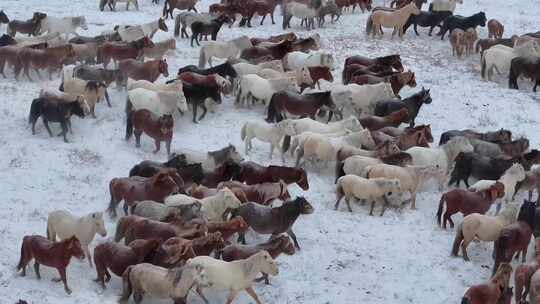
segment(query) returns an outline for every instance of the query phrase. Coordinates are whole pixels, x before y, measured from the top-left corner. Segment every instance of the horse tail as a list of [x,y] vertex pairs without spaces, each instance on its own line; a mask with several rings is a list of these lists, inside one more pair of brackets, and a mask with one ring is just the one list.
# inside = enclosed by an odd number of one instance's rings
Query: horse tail
[[291,136],[289,135],[285,135],[283,141],[282,149],[282,153],[284,153],[288,151],[291,145]]
[[247,122],[245,123],[244,124],[241,129],[241,137],[242,141],[244,141],[246,137],[246,131],[248,122],[247,124]]
[[476,43],[475,50],[476,53],[479,53],[481,44],[480,45],[480,41],[479,39]]
[[133,267],[133,265],[129,266],[128,266],[122,275],[122,283],[123,289],[122,294],[120,300],[120,302],[127,302],[132,293],[132,283],[130,279],[130,274]]
[[275,107],[275,101],[274,96],[275,98],[276,94],[273,94],[271,99],[268,105],[268,110],[267,117],[266,121],[270,123],[272,122],[276,122],[277,119],[279,122],[277,111]]
[[164,3],[164,5],[162,15],[166,20],[167,16],[168,10],[167,7],[168,4],[170,8],[170,5],[169,0],[165,0]]
[[[516,74],[512,65],[513,64],[510,64],[509,75],[509,88],[513,88],[516,89],[518,88],[517,83],[517,79],[519,75],[516,75]],[[500,70],[499,72],[497,68],[497,70],[500,75]]]
[[485,53],[484,51],[481,55],[481,75],[484,80],[486,76],[485,77],[486,71],[486,62]]
[[345,175],[344,168],[344,161],[339,160],[339,155],[340,151],[338,150],[336,157],[335,174],[335,184],[336,184],[338,179],[343,176]]
[[441,219],[443,208],[443,207],[445,200],[445,196],[444,193],[441,197],[439,204],[438,210],[436,215],[438,224],[440,225],[441,223]]
[[17,271],[19,271],[23,268],[25,253],[26,253],[25,246],[25,238],[23,238],[23,241],[21,246],[20,257],[19,263],[17,265]]
[[368,35],[368,37],[371,32],[372,32],[373,24],[372,16],[371,15],[367,18],[366,25],[366,35]]
[[114,194],[113,187],[115,180],[114,178],[109,184],[110,198],[110,202],[108,207],[107,210],[110,213],[114,213],[114,211],[116,208],[115,199]]
[[200,48],[199,61],[199,65],[198,63],[199,68],[204,68],[206,63],[205,45]]
[[29,114],[29,124],[36,120],[40,115],[43,104],[42,100],[38,99],[34,99],[31,104],[31,106]]
[[456,235],[454,241],[451,254],[454,256],[458,256],[458,253],[459,247],[464,238],[462,224],[461,222],[457,227],[456,231]]
[[132,135],[133,131],[133,119],[132,114],[133,110],[133,106],[129,98],[129,93],[128,95],[125,106],[126,118],[126,141],[130,139]]
[[180,34],[181,21],[179,17],[177,15],[177,18],[175,18],[174,33],[174,37],[178,37]]
[[125,227],[123,226],[127,225],[124,223],[125,217],[122,217],[117,221],[115,234],[114,239],[115,242],[119,242],[124,236],[125,232]]
[[296,167],[299,167],[300,161],[304,155],[304,143],[301,143],[299,147],[298,148],[297,156],[296,161]]

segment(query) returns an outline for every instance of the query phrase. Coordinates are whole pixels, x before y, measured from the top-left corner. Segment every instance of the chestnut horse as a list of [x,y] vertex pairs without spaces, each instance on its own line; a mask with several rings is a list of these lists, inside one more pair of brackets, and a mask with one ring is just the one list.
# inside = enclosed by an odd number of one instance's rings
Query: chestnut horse
[[5,22],[8,16],[2,21],[5,21],[0,23],[7,23],[7,34],[15,38],[16,33],[18,32],[22,34],[28,34],[28,36],[38,36],[41,29],[41,22],[47,15],[43,13],[38,12],[34,12],[33,17],[30,19],[25,21],[15,20]]
[[313,84],[317,84],[318,88],[320,89],[319,79],[320,80],[322,79],[332,83],[334,80],[333,76],[329,67],[327,66],[312,66],[307,68],[309,71],[311,79],[313,80]]
[[537,92],[537,88],[540,84],[540,57],[523,57],[519,56],[521,57],[516,57],[511,60],[511,63],[509,77],[509,88],[514,89],[518,89],[518,85],[517,80],[522,75],[526,78],[533,80],[534,84],[533,88],[533,92]]
[[401,62],[400,55],[396,54],[394,55],[390,55],[381,57],[371,58],[366,57],[357,55],[358,56],[353,56],[346,58],[344,66],[345,67],[352,64],[357,64],[368,67],[374,65],[382,66],[387,67],[393,68],[399,72],[403,72],[404,68]]
[[163,74],[164,78],[169,76],[168,69],[168,65],[166,60],[152,60],[144,62],[139,61],[134,59],[124,59],[126,60],[121,60],[118,64],[119,69],[123,72],[130,78],[136,80],[146,80],[152,82],[156,81],[160,74]]
[[136,147],[140,149],[140,139],[143,132],[154,139],[156,148],[152,153],[157,153],[160,149],[161,141],[165,141],[166,145],[167,155],[170,155],[170,149],[172,140],[174,123],[172,115],[165,115],[159,116],[145,109],[141,109],[132,112],[130,116],[127,120],[126,129],[126,141],[128,141],[133,133],[135,134],[136,142]]
[[518,216],[517,222],[509,225],[502,229],[499,236],[494,244],[494,249],[495,259],[493,272],[494,274],[500,263],[510,263],[516,252],[517,252],[516,258],[519,258],[519,253],[522,252],[522,262],[525,262],[528,247],[532,234],[535,223],[535,219],[536,203],[525,200],[520,209]]
[[271,36],[267,38],[259,38],[253,37],[255,38],[250,38],[250,40],[254,46],[255,46],[264,42],[271,42],[275,43],[280,42],[284,40],[296,41],[298,39],[297,38],[296,34],[292,32],[288,32],[288,33],[281,34],[273,36]]
[[512,273],[512,266],[507,263],[502,263],[495,274],[488,282],[472,286],[467,290],[461,301],[462,304],[498,304],[503,295],[504,292],[509,285],[509,280]]
[[237,216],[227,221],[221,222],[208,222],[207,226],[208,228],[208,233],[212,233],[217,232],[221,233],[223,240],[227,240],[236,233],[244,233],[248,230],[249,226],[241,216]]
[[41,49],[23,48],[18,54],[18,61],[15,67],[15,76],[17,80],[21,70],[24,69],[24,73],[30,81],[29,68],[31,67],[35,70],[39,77],[41,78],[39,71],[41,69],[48,69],[49,73],[49,79],[52,79],[52,73],[54,70],[61,72],[64,62],[75,55],[72,44],[51,48]]
[[59,242],[53,242],[42,236],[36,235],[32,235],[30,236],[25,236],[22,243],[20,260],[17,266],[17,271],[21,271],[22,276],[26,276],[26,267],[34,258],[34,268],[37,278],[41,279],[39,268],[40,264],[47,266],[56,268],[60,274],[60,278],[52,279],[56,282],[63,281],[66,293],[70,294],[72,292],[67,283],[66,270],[72,256],[77,258],[83,260],[85,256],[80,243],[78,239],[74,236]]
[[[436,215],[438,224],[440,224],[445,230],[447,221],[449,221],[452,228],[454,227],[454,223],[450,216],[460,211],[464,216],[473,213],[477,213],[484,214],[488,211],[495,199],[504,197],[504,186],[501,182],[496,182],[490,187],[483,191],[476,192],[460,189],[454,189],[443,194],[440,201],[438,210]],[[446,210],[443,217],[442,213],[444,205],[446,205]],[[442,225],[441,224],[441,219],[443,219]]]
[[382,117],[367,115],[359,117],[360,124],[365,128],[371,131],[377,130],[388,126],[397,127],[402,123],[408,121],[409,117],[407,108],[403,108],[399,110],[391,113],[386,116]]
[[304,169],[293,167],[277,166],[271,165],[266,167],[250,161],[245,161],[240,164],[241,170],[238,180],[244,182],[248,185],[259,184],[267,182],[277,182],[282,181],[288,184],[296,183],[301,188],[305,191],[309,190],[309,185],[306,171]]
[[138,177],[137,176],[125,178],[113,178],[109,185],[110,195],[111,197],[109,206],[107,210],[111,215],[112,217],[116,217],[116,206],[124,199],[124,211],[127,215],[128,207],[133,205],[136,201],[151,200],[159,202],[163,202],[164,198],[171,194],[180,190],[178,186],[168,173],[159,171],[159,173],[150,178]]
[[149,255],[160,246],[160,240],[135,240],[127,246],[111,241],[107,241],[96,246],[94,250],[94,261],[96,266],[97,278],[93,281],[100,283],[103,289],[107,288],[104,283],[109,281],[111,277],[109,270],[117,276],[121,277],[127,267],[131,265],[135,265],[144,262]]
[[274,93],[268,106],[268,113],[266,121],[269,122],[278,122],[286,118],[284,112],[305,117],[307,116],[314,119],[318,111],[322,108],[327,108],[331,110],[329,117],[329,121],[332,119],[333,112],[336,108],[330,91],[311,93],[302,95],[297,93],[286,91],[279,91]]
[[143,49],[155,46],[149,37],[146,36],[142,38],[128,43],[127,44],[121,43],[106,42],[99,46],[97,52],[97,63],[103,63],[105,69],[112,59],[116,67],[116,61],[127,59],[136,59],[142,56],[144,53]]
[[399,93],[404,86],[406,85],[410,87],[416,87],[417,83],[416,84],[415,76],[414,72],[406,71],[408,72],[399,73],[383,77],[379,77],[371,75],[360,75],[354,76],[350,79],[349,83],[355,83],[359,85],[370,84],[374,84],[384,82],[390,83],[393,91],[396,96],[399,96]]
[[202,75],[195,72],[183,72],[176,77],[184,82],[187,82],[191,84],[203,86],[210,88],[215,89],[222,91],[227,91],[231,89],[226,87],[231,83],[225,79],[217,74],[206,75]]
[[246,185],[240,182],[236,181],[231,181],[229,182],[223,182],[218,185],[218,189],[226,187],[230,189],[239,189],[243,191],[247,197],[248,201],[255,202],[264,205],[268,205],[275,199],[286,200],[290,199],[290,195],[287,188],[287,184],[282,181],[277,182],[273,183],[265,183],[253,185]]
[[256,46],[250,47],[243,50],[240,55],[240,59],[244,59],[249,61],[261,57],[270,55],[275,60],[282,60],[288,53],[292,51],[293,47],[293,42],[289,40],[284,40],[268,47]]
[[[536,271],[540,268],[540,239],[535,239],[535,254],[533,260],[527,263],[523,263],[518,266],[515,270],[514,278],[515,294],[515,303],[525,303],[528,292],[529,293],[531,285],[531,278]],[[525,289],[523,292],[523,287]]]
[[207,234],[207,229],[204,223],[201,223],[201,219],[195,219],[185,223],[180,221],[176,221],[167,223],[161,222],[134,215],[129,215],[118,219],[114,241],[118,242],[124,238],[125,243],[128,244],[134,240],[139,239],[145,239],[149,240],[154,239],[158,239],[163,242],[172,237],[181,237],[191,239]]

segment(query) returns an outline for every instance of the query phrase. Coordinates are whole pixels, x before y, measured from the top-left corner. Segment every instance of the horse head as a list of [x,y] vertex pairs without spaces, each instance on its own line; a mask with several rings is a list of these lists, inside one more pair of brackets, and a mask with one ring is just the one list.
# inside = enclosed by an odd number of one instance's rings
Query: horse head
[[166,24],[164,19],[161,16],[158,20],[158,28],[163,31],[166,32],[168,32],[168,28]]
[[161,59],[163,60],[159,60],[158,66],[158,70],[160,74],[161,73],[166,77],[170,76],[169,75],[168,69],[168,65],[166,59]]
[[108,234],[107,233],[104,223],[103,217],[103,213],[101,212],[94,212],[96,213],[91,213],[90,216],[91,221],[93,222],[95,231],[101,235],[103,237],[104,237]]
[[157,189],[169,191],[171,193],[178,192],[179,188],[175,181],[171,178],[168,172],[160,171],[152,177],[151,182],[153,188],[157,188]]
[[85,257],[80,241],[74,236],[71,237],[61,242],[66,249],[68,254],[72,255],[81,260],[83,260]]
[[174,124],[174,122],[171,114],[166,114],[159,117],[158,121],[162,135],[166,135],[172,133]]

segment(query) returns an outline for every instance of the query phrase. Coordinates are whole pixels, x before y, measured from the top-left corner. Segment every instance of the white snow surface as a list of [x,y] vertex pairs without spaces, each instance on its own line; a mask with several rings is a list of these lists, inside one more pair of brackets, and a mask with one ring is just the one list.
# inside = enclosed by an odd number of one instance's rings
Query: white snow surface
[[[387,211],[382,218],[368,216],[368,208],[356,205],[352,214],[343,207],[338,211],[332,210],[335,199],[332,169],[308,167],[310,190],[304,193],[298,186],[290,186],[294,195],[305,195],[316,209],[314,214],[300,217],[294,227],[302,249],[296,255],[278,257],[280,273],[269,286],[259,283],[254,287],[264,303],[459,303],[464,292],[470,285],[489,279],[492,264],[490,243],[471,244],[469,251],[471,262],[449,256],[454,232],[436,227],[435,212],[441,194],[434,184],[428,184],[418,196],[417,210]],[[58,274],[53,268],[42,267],[42,280],[38,282],[31,266],[25,278],[15,273],[23,235],[45,234],[47,214],[58,208],[78,214],[105,210],[109,200],[108,184],[111,178],[126,176],[133,165],[144,159],[165,161],[165,151],[152,155],[153,141],[143,135],[141,150],[124,140],[125,121],[124,106],[126,94],[111,88],[112,109],[101,104],[96,107],[97,118],[72,119],[74,135],[68,135],[69,143],[64,143],[60,137],[50,138],[41,122],[37,122],[37,134],[32,137],[28,117],[30,104],[42,87],[58,87],[60,80],[30,82],[25,79],[16,83],[10,71],[8,79],[0,79],[0,191],[2,198],[0,215],[0,303],[11,304],[22,298],[30,303],[116,303],[121,289],[121,280],[114,276],[104,292],[93,280],[97,274],[84,262],[73,259],[68,269],[68,281],[74,293],[66,296],[61,284],[49,281]],[[418,88],[404,88],[401,95],[408,96],[423,86],[431,89],[433,103],[422,108],[416,123],[430,123],[437,143],[441,132],[450,129],[472,128],[485,131],[504,127],[531,139],[531,147],[539,147],[540,135],[538,131],[539,95],[532,93],[529,82],[521,81],[519,91],[507,89],[506,76],[500,77],[498,83],[482,81],[479,74],[479,54],[460,61],[452,56],[448,38],[441,42],[439,37],[427,37],[427,28],[420,28],[420,38],[409,29],[404,41],[389,39],[389,28],[382,40],[367,39],[364,32],[367,14],[347,13],[334,25],[327,20],[325,28],[307,32],[299,26],[299,20],[292,19],[293,31],[302,36],[320,32],[324,51],[334,53],[337,65],[334,77],[339,81],[343,61],[348,56],[358,54],[374,57],[399,52],[406,68],[416,72]],[[29,19],[33,11],[42,11],[54,16],[86,15],[90,30],[79,32],[84,35],[95,35],[118,24],[140,24],[160,17],[163,0],[158,7],[147,0],[140,4],[140,11],[125,11],[122,2],[117,12],[99,12],[97,0],[73,1],[1,0],[0,5],[12,19]],[[233,106],[231,98],[226,98],[215,114],[210,113],[197,126],[191,122],[191,113],[175,121],[173,149],[188,148],[204,151],[217,149],[231,142],[244,151],[239,132],[244,120],[263,120],[264,110],[260,105],[250,110]],[[488,19],[495,18],[505,24],[505,36],[540,30],[540,7],[532,1],[502,0],[467,0],[455,10],[457,14],[468,15],[484,10]],[[268,18],[261,27],[255,17],[252,28],[224,27],[217,37],[221,41],[244,35],[261,37],[282,33],[280,12],[276,11],[276,25],[271,25]],[[181,66],[198,63],[198,48],[191,48],[187,39],[177,40],[177,50],[167,57],[171,77]],[[272,163],[268,158],[269,145],[254,141],[254,151],[245,158],[264,164]],[[224,303],[226,291],[212,291],[208,293],[212,303]],[[169,33],[158,32],[153,40],[160,41],[172,36],[173,20],[167,20]],[[242,292],[234,303],[253,303],[252,299]],[[108,237],[113,235],[115,222],[107,218]],[[267,237],[250,234],[249,242],[262,242]],[[206,11],[211,2],[204,0],[196,5],[202,11]],[[203,303],[200,298],[190,293],[189,303]],[[487,29],[479,28],[480,38],[487,38]],[[171,302],[146,299],[144,303],[167,303]],[[97,235],[92,247],[104,239]],[[52,124],[53,132],[59,132],[58,124]]]

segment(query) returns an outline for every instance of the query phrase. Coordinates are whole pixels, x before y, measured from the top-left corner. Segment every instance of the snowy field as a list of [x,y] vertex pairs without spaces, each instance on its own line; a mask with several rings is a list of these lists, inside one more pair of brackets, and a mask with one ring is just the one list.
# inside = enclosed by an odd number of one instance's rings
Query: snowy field
[[[470,262],[449,256],[454,231],[437,228],[434,213],[441,194],[434,184],[428,184],[419,195],[417,210],[387,211],[383,217],[370,217],[366,207],[354,206],[354,213],[332,210],[335,199],[332,169],[308,167],[310,190],[304,193],[294,185],[289,189],[296,195],[305,195],[316,209],[314,214],[300,217],[294,228],[302,248],[296,255],[278,257],[280,272],[269,287],[259,283],[254,287],[264,303],[381,303],[459,303],[466,287],[489,278],[492,264],[490,244],[472,244],[469,248]],[[11,304],[22,298],[34,304],[92,303],[116,303],[122,281],[114,276],[105,292],[93,280],[97,275],[86,263],[73,260],[68,269],[68,281],[74,294],[67,296],[60,284],[49,281],[58,274],[53,268],[42,267],[42,281],[37,280],[32,268],[24,279],[15,273],[23,235],[45,234],[47,214],[52,210],[64,209],[77,214],[106,210],[109,199],[108,184],[111,178],[125,176],[134,164],[144,159],[165,160],[165,152],[153,155],[153,141],[143,135],[142,149],[136,149],[133,141],[125,143],[125,93],[110,89],[113,106],[111,110],[102,104],[96,107],[97,119],[72,119],[74,135],[67,136],[71,143],[63,143],[60,137],[50,138],[40,120],[37,124],[37,134],[32,137],[28,119],[29,105],[43,87],[58,87],[60,80],[31,82],[24,80],[16,82],[10,74],[9,79],[0,79],[0,172],[1,209],[0,215],[0,303]],[[337,65],[334,75],[338,82],[343,61],[347,56],[358,54],[372,57],[394,53],[401,54],[404,66],[416,73],[418,88],[405,88],[400,95],[408,96],[423,86],[431,89],[433,104],[424,106],[417,120],[417,124],[430,123],[437,143],[441,132],[450,129],[474,128],[479,130],[510,129],[517,136],[528,136],[534,149],[540,147],[540,135],[537,131],[540,95],[532,93],[530,84],[522,82],[520,91],[508,90],[506,76],[493,83],[482,82],[479,73],[479,54],[460,61],[452,57],[449,41],[427,36],[427,29],[421,28],[419,38],[410,30],[403,41],[389,39],[389,29],[384,40],[367,40],[364,31],[367,14],[347,13],[338,22],[316,30],[322,37],[323,50],[334,54]],[[136,24],[156,20],[160,15],[163,5],[153,6],[150,0],[143,0],[140,11],[124,11],[122,3],[118,12],[99,12],[96,0],[72,1],[1,0],[0,6],[11,19],[29,19],[33,11],[41,11],[54,16],[86,15],[90,29],[80,33],[89,37],[118,24]],[[227,98],[214,115],[210,112],[200,124],[194,125],[189,114],[175,122],[173,149],[190,148],[203,151],[219,149],[230,142],[244,149],[239,134],[241,124],[247,120],[262,120],[265,110],[260,106],[249,110],[234,107]],[[466,0],[455,12],[466,16],[484,10],[488,19],[495,18],[505,24],[505,36],[540,30],[540,7],[532,1],[504,0]],[[253,28],[224,28],[217,38],[222,41],[244,35],[261,37],[281,33],[281,17],[276,13],[277,24],[260,26],[256,20]],[[177,50],[167,57],[171,77],[181,66],[197,63],[199,48],[190,48],[187,39],[177,41]],[[268,165],[268,145],[254,141],[254,152],[245,158]],[[224,303],[226,292],[208,292],[212,303]],[[159,32],[153,40],[160,41],[172,36],[173,21],[167,20],[170,32]],[[300,29],[298,19],[292,19],[293,31],[302,36],[313,34]],[[245,293],[241,293],[234,303],[252,303]],[[106,218],[109,236],[113,234],[115,222]],[[212,2],[205,0],[196,6],[203,12]],[[198,297],[190,294],[189,303],[203,303]],[[487,38],[487,29],[479,28],[480,38]],[[264,240],[251,235],[250,242]],[[104,240],[98,235],[93,245]]]

